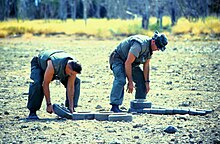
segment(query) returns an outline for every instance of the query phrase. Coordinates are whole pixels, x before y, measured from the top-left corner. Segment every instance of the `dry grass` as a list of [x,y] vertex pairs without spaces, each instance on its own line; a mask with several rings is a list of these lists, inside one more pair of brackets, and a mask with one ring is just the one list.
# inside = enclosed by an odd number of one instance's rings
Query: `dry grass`
[[189,34],[195,35],[197,36],[202,34],[211,35],[211,34],[218,35],[220,34],[220,29],[219,24],[220,26],[220,20],[218,18],[212,17],[208,17],[204,19],[199,19],[199,20],[195,22],[191,22],[184,18],[180,18],[177,23],[172,29],[172,32],[175,34]]
[[[145,30],[141,28],[141,18],[130,20],[113,19],[109,20],[105,19],[88,19],[85,24],[85,20],[78,20],[74,21],[70,19],[66,21],[54,20],[55,19],[46,20],[18,21],[13,19],[5,22],[0,22],[0,37],[3,38],[10,35],[15,35],[31,34],[36,35],[55,34],[59,33],[60,34],[68,34],[72,35],[73,34],[82,35],[93,36],[101,38],[111,38],[117,36],[126,36],[134,34],[141,34],[152,35],[155,29],[156,30],[160,28],[157,24],[157,20],[154,16],[150,18],[149,30]],[[175,26],[171,27],[171,22],[170,17],[166,16],[163,19],[163,25],[164,31],[168,34],[173,34],[177,35],[182,34],[186,35],[190,34],[191,35],[198,36],[202,34],[209,35],[220,35],[220,19],[213,17],[208,17],[204,20],[200,19],[195,22],[191,22],[184,18],[180,18]]]

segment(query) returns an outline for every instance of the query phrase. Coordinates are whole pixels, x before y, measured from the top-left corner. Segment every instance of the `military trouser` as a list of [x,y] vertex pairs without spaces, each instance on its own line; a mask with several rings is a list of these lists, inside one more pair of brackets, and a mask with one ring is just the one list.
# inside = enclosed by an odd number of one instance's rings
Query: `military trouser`
[[[44,96],[43,88],[42,85],[44,76],[44,72],[40,67],[38,63],[38,57],[34,57],[31,61],[31,71],[30,78],[34,81],[30,83],[29,88],[29,93],[27,107],[30,111],[36,111],[40,109]],[[75,82],[74,99],[74,106],[76,106],[78,105],[78,101],[80,93],[80,79],[78,78],[76,78]],[[61,81],[66,88],[68,80],[67,78]],[[67,100],[66,98],[67,103],[68,101],[68,99],[66,95]],[[67,89],[65,90],[67,91]],[[67,96],[67,92],[66,93]]]
[[[110,104],[121,105],[123,101],[124,95],[124,87],[126,83],[126,78],[125,67],[124,63],[113,63],[111,66],[114,76],[114,80],[113,85],[110,96]],[[133,80],[135,83],[136,90],[135,95],[135,99],[145,99],[146,97],[146,88],[144,76],[143,72],[139,66],[135,66],[137,67],[132,67],[132,76]]]

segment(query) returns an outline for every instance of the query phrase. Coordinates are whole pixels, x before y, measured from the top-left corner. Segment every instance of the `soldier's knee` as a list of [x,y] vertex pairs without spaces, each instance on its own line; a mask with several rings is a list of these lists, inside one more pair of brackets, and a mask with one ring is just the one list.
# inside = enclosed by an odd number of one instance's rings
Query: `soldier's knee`
[[78,78],[76,78],[75,81],[75,85],[76,85],[80,86],[81,80]]
[[80,83],[82,81],[78,78],[76,78],[75,81],[75,83]]
[[37,81],[30,83],[30,88],[33,89],[41,89],[42,87],[42,82],[38,81]]
[[126,83],[126,79],[122,78],[118,78],[120,79],[117,79],[117,83],[121,85],[125,85]]

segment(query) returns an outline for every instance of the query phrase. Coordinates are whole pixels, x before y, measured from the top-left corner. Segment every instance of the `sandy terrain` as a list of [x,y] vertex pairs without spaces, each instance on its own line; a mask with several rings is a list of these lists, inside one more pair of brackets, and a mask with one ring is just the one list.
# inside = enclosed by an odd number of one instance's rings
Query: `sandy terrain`
[[[74,37],[58,36],[48,37],[12,38],[0,39],[0,96],[0,143],[138,143],[205,143],[220,143],[220,58],[220,41],[172,41],[171,39],[166,52],[155,52],[151,61],[151,91],[149,92],[147,100],[155,104],[163,107],[182,108],[190,108],[211,109],[215,112],[203,116],[181,115],[159,115],[147,114],[133,115],[133,122],[114,122],[90,120],[72,121],[73,120],[59,119],[55,114],[51,114],[46,113],[45,100],[38,114],[41,120],[37,121],[26,121],[25,118],[28,114],[28,110],[26,106],[28,96],[28,92],[30,68],[30,60],[42,50],[51,49],[62,49],[72,54],[82,63],[83,67],[82,73],[79,77],[81,80],[81,94],[79,104],[77,111],[107,111],[110,109],[109,100],[109,96],[112,85],[113,77],[108,64],[108,56],[121,39],[109,40],[99,40],[91,38],[85,38],[81,39]],[[65,88],[57,81],[51,82],[51,91],[52,103],[63,104],[65,99]],[[128,110],[130,101],[134,99],[134,95],[126,93],[122,108]],[[162,131],[169,125],[175,126],[178,130],[175,134],[169,134]],[[187,103],[189,105],[182,105]]]

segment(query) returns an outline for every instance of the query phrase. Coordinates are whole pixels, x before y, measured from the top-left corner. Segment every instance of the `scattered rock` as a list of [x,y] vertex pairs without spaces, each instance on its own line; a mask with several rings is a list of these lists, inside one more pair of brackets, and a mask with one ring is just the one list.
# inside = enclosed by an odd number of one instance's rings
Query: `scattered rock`
[[30,129],[33,131],[37,130],[41,131],[41,127],[39,126],[34,126],[34,127]]
[[122,142],[118,140],[114,140],[113,142],[110,142],[110,144],[122,144]]
[[172,81],[168,81],[170,82],[166,82],[167,85],[172,85]]
[[193,136],[191,132],[188,136],[190,137],[188,138],[193,138]]
[[107,132],[112,133],[116,132],[116,130],[112,129],[107,129]]
[[180,104],[179,105],[179,106],[183,106],[186,107],[190,106],[191,102],[190,101],[188,102],[183,102]]
[[194,87],[190,89],[192,90],[193,91],[197,90],[198,89]]
[[16,119],[17,119],[21,118],[18,116],[13,117]]
[[46,139],[46,137],[42,135],[41,135],[37,138],[42,139]]
[[21,125],[22,130],[24,128],[28,128],[30,126],[25,125]]
[[155,66],[152,66],[151,69],[157,71],[159,69]]
[[220,144],[220,140],[219,139],[215,139],[214,141],[213,139],[213,144]]
[[133,128],[138,128],[143,127],[143,124],[135,124],[134,123]]
[[175,138],[171,138],[170,142],[171,141],[174,142],[175,140]]
[[45,130],[53,129],[51,127],[45,126],[41,129],[44,131]]
[[102,107],[101,105],[98,105],[94,108],[99,109],[103,108]]
[[188,116],[183,116],[185,115],[177,117],[178,120],[182,120],[187,121],[188,120]]
[[190,144],[194,144],[195,143],[193,138],[190,138],[189,142]]
[[4,112],[5,115],[9,115],[9,112],[7,111]]
[[127,110],[127,108],[123,106],[121,106],[120,109],[123,110]]
[[29,93],[27,92],[25,92],[21,95],[29,95]]
[[164,130],[164,132],[172,134],[178,131],[177,128],[176,128],[173,126],[167,126]]

